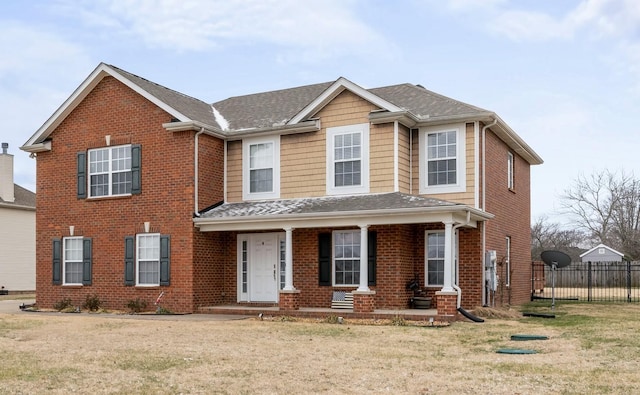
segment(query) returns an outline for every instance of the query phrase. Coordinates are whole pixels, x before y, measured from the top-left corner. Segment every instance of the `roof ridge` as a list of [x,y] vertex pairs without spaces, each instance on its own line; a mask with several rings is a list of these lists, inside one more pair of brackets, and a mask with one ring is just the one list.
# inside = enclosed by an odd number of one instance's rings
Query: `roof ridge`
[[239,98],[252,97],[267,94],[271,94],[280,93],[288,91],[291,91],[299,89],[318,86],[327,84],[330,85],[336,81],[328,81],[326,82],[316,83],[287,88],[273,90],[253,93],[242,95],[231,96],[213,103],[214,104],[228,100],[233,99]]
[[153,85],[174,93],[187,98],[198,101],[206,105],[211,105],[211,104],[195,97],[191,96],[179,91],[172,89],[143,77],[120,68],[110,64],[106,64],[110,67],[118,71],[129,75]]

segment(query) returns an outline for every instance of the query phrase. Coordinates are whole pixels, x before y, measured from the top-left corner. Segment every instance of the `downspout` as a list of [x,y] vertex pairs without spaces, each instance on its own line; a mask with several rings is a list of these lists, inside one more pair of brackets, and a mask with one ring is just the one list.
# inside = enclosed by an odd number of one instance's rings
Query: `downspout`
[[[494,118],[493,122],[487,125],[482,128],[482,205],[481,210],[486,211],[486,137],[486,130],[497,124],[497,118]],[[481,236],[482,254],[482,283],[483,291],[482,293],[483,305],[487,304],[486,273],[486,225],[486,221],[482,221],[482,232]]]
[[[454,267],[456,271],[455,276],[455,280],[451,286],[456,290],[457,294],[457,303],[456,307],[457,309],[461,307],[461,293],[462,293],[461,289],[458,285],[459,279],[459,259],[455,259],[456,264]],[[467,214],[465,223],[457,224],[452,227],[452,231],[454,235],[456,230],[461,227],[466,226],[470,223],[470,217],[471,215],[469,210],[467,210]],[[456,256],[454,250],[451,256]],[[450,247],[453,249],[453,245]]]
[[413,195],[413,133],[414,129],[409,128],[409,193]]
[[199,201],[198,194],[199,183],[198,180],[199,169],[198,162],[199,154],[198,156],[199,150],[198,139],[200,135],[204,133],[204,127],[202,127],[200,131],[195,134],[194,141],[194,217],[200,217],[199,211],[199,207],[198,202]]

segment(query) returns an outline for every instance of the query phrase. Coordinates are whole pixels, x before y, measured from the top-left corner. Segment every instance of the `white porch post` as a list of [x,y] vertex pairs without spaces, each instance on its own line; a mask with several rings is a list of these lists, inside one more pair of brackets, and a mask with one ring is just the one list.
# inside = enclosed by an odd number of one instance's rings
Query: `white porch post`
[[448,292],[454,292],[453,285],[453,256],[452,252],[453,242],[453,222],[447,221],[444,222],[445,228],[444,268],[444,273],[443,286],[441,291]]
[[370,291],[368,284],[368,225],[360,225],[361,232],[360,233],[360,279],[359,286],[357,291],[363,291],[367,292]]
[[295,290],[293,283],[292,253],[292,234],[293,228],[284,228],[286,234],[285,241],[285,285],[283,290],[287,291],[291,291]]

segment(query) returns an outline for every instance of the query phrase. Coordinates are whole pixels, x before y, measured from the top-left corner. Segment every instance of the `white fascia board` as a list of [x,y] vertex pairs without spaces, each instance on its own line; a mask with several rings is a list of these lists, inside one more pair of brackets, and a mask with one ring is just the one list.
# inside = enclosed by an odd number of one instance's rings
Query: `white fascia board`
[[471,221],[465,226],[477,228],[477,222],[492,219],[494,215],[464,206],[451,207],[416,208],[396,210],[357,211],[351,212],[305,214],[246,216],[220,219],[194,218],[194,225],[203,232],[210,231],[240,231],[274,229],[283,229],[287,227],[302,228],[336,227],[355,226],[360,224],[375,225],[383,225],[429,223],[438,223],[448,221],[462,224],[466,223],[467,211],[471,212]]
[[315,114],[343,91],[346,89],[379,107],[387,110],[393,112],[403,111],[403,109],[389,102],[346,79],[341,77],[328,88],[313,101],[292,118],[287,124],[295,124]]
[[29,152],[30,147],[45,140],[60,124],[106,76],[112,76],[174,117],[187,120],[190,119],[138,86],[104,63],[100,63],[96,68],[49,118],[20,149]]

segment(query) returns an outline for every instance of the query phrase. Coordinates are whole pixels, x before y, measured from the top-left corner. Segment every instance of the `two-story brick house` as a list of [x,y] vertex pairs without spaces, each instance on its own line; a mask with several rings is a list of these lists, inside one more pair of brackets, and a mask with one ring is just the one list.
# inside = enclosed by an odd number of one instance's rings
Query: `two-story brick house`
[[[151,302],[164,291],[163,305],[174,311],[194,312],[213,305],[273,305],[290,312],[300,309],[330,307],[335,290],[353,294],[353,312],[406,308],[412,293],[406,284],[416,277],[425,293],[434,299],[439,315],[454,315],[458,306],[470,308],[484,304],[525,302],[530,295],[530,166],[543,163],[540,157],[494,113],[434,93],[411,83],[367,90],[343,78],[331,82],[230,98],[210,105],[111,66],[102,63],[21,148],[37,155],[37,303],[45,308],[66,297],[80,304],[87,295],[96,295],[110,308],[121,308],[136,298]],[[496,271],[485,270],[489,251],[495,251]]]

